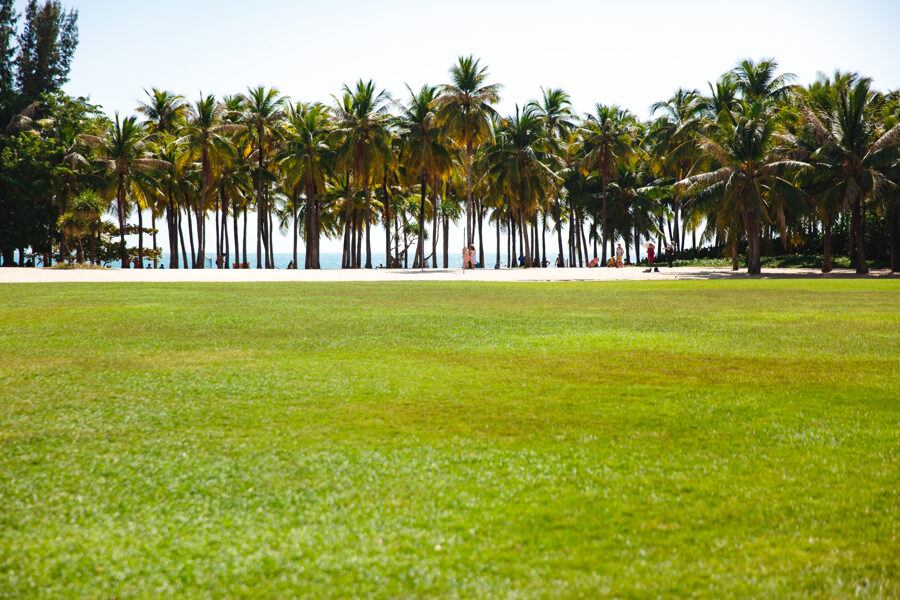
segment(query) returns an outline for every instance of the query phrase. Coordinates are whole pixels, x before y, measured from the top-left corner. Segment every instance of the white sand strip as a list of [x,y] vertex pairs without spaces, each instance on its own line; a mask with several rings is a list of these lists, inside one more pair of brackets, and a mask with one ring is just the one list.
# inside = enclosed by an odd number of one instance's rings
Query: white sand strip
[[[55,269],[33,268],[0,268],[0,283],[122,282],[270,282],[443,281],[519,282],[540,281],[643,281],[685,279],[748,279],[745,270],[734,272],[728,267],[660,267],[659,272],[647,273],[640,267],[619,268],[476,269],[464,271],[460,269],[436,269],[414,270],[390,269],[268,270],[262,269],[232,270],[206,269]],[[763,278],[832,278],[857,277],[852,270],[838,270],[826,275],[814,269],[763,269]],[[868,277],[899,277],[884,270],[872,272]]]

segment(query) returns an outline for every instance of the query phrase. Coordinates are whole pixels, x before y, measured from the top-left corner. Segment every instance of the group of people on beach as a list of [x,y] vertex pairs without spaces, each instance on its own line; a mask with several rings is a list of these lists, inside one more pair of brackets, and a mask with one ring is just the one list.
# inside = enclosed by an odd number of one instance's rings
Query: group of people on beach
[[469,246],[464,246],[462,251],[463,269],[470,269],[481,268],[484,266],[479,262],[477,261],[476,254],[476,250],[474,244],[470,244]]

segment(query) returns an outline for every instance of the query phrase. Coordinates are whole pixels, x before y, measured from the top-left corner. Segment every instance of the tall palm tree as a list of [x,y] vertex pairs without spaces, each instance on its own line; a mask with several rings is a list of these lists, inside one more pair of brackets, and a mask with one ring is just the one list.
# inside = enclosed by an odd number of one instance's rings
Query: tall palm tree
[[[541,117],[532,105],[522,110],[516,105],[515,113],[503,120],[494,143],[486,147],[483,158],[487,172],[500,188],[508,190],[513,198],[513,209],[518,217],[520,227],[526,232],[526,227],[539,208],[539,200],[553,192],[561,180],[557,177],[559,148],[556,140],[546,135]],[[528,234],[522,238],[526,265],[532,266],[537,255],[536,244],[530,243]]]
[[445,142],[443,131],[438,125],[432,108],[437,97],[437,87],[424,84],[417,94],[407,86],[410,95],[409,106],[404,108],[398,122],[401,128],[400,134],[403,145],[401,161],[411,175],[419,180],[421,192],[417,254],[417,264],[424,268],[425,226],[425,212],[426,190],[430,182],[433,186],[435,177],[450,169],[452,162],[452,156]]
[[[165,154],[165,147],[170,142],[169,137],[175,134],[182,124],[188,108],[182,96],[169,91],[153,88],[149,91],[145,90],[149,101],[140,103],[137,109],[145,118],[145,125],[153,142],[157,145],[157,154]],[[174,204],[169,193],[169,201],[165,202],[165,213],[169,239],[170,256],[169,261],[169,268],[178,268],[178,248],[177,215]],[[155,216],[153,226],[155,230]]]
[[148,174],[155,169],[164,169],[172,166],[168,162],[148,156],[148,135],[146,129],[138,123],[136,117],[130,116],[120,120],[117,112],[114,121],[109,124],[106,134],[100,138],[84,138],[90,143],[98,147],[99,160],[115,177],[117,212],[119,223],[121,268],[128,268],[128,259],[125,240],[126,228],[126,218],[129,211],[128,196],[131,195],[138,203],[142,194],[141,183],[148,183]]
[[[257,268],[262,268],[261,258],[262,250],[262,232],[269,228],[269,207],[264,197],[264,188],[266,152],[280,135],[278,124],[283,115],[281,98],[278,90],[273,88],[267,89],[262,85],[248,89],[248,93],[243,96],[243,111],[242,120],[251,138],[257,161],[256,184],[257,238]],[[265,268],[274,268],[270,255],[271,238],[269,234],[265,237],[266,249]]]
[[202,96],[190,107],[188,120],[182,129],[177,143],[184,145],[185,149],[182,160],[198,162],[200,170],[201,182],[200,202],[197,212],[198,250],[193,268],[205,268],[205,220],[209,202],[209,193],[216,171],[220,170],[221,163],[234,152],[225,133],[237,127],[222,121],[222,110],[213,95]]
[[595,114],[588,114],[581,131],[583,151],[582,170],[589,171],[596,167],[602,186],[602,195],[600,232],[602,237],[602,261],[605,265],[607,258],[607,242],[609,237],[607,229],[607,186],[617,172],[618,162],[632,151],[634,115],[616,105],[603,105],[598,103],[595,107]]
[[459,56],[457,62],[450,70],[451,83],[440,86],[441,94],[436,101],[438,121],[463,150],[465,155],[466,207],[467,214],[466,231],[466,245],[474,242],[474,224],[472,210],[472,160],[478,145],[492,138],[491,119],[497,116],[491,105],[499,101],[500,84],[486,84],[488,75],[487,66],[481,68],[479,60],[470,55],[466,57]]
[[[575,128],[575,116],[571,109],[571,103],[569,94],[563,90],[551,88],[546,90],[542,89],[542,97],[540,101],[530,103],[541,119],[547,135],[559,142],[566,142],[570,139],[572,132]],[[560,258],[564,256],[561,219],[562,215],[559,196],[561,190],[557,190],[553,197],[554,220],[556,225]],[[568,146],[560,145],[560,151]]]
[[826,96],[826,107],[805,105],[803,110],[805,121],[820,148],[813,154],[812,159],[818,170],[825,173],[830,185],[821,198],[824,205],[842,204],[850,207],[852,223],[855,230],[855,246],[852,250],[857,273],[868,273],[864,245],[864,222],[863,209],[866,197],[878,194],[889,180],[885,173],[897,160],[900,137],[900,123],[884,132],[878,130],[876,116],[878,110],[884,101],[884,97],[871,89],[871,79],[854,75],[836,78],[835,93],[830,98]]
[[[279,159],[292,183],[302,189],[305,197],[305,218],[306,248],[305,269],[320,269],[319,245],[321,234],[321,209],[320,198],[324,195],[327,177],[331,168],[334,152],[330,144],[331,128],[328,108],[321,104],[307,104],[299,103],[289,108],[286,125],[286,143]],[[295,250],[295,266],[297,259]]]
[[337,152],[352,169],[357,185],[363,188],[365,205],[363,219],[366,241],[366,257],[365,268],[372,269],[371,252],[370,223],[372,218],[370,194],[370,183],[373,169],[382,162],[390,152],[391,142],[389,116],[388,112],[390,97],[386,91],[377,92],[373,80],[365,82],[360,78],[353,89],[346,85],[343,89],[343,95],[336,108],[337,127],[336,132],[342,140]]
[[792,88],[792,81],[796,79],[795,75],[788,73],[776,75],[778,64],[773,58],[766,58],[756,62],[751,59],[741,60],[733,69],[726,74],[726,78],[734,82],[735,86],[745,100],[757,102],[774,101],[784,98]]
[[151,135],[161,135],[174,133],[179,127],[183,118],[187,112],[188,108],[183,96],[167,91],[151,87],[151,91],[143,90],[148,97],[148,101],[139,103],[137,111],[145,117],[146,128]]
[[[694,139],[701,129],[703,122],[702,116],[706,106],[698,91],[679,88],[668,100],[655,103],[651,106],[651,114],[661,113],[651,126],[648,137],[651,151],[660,174],[669,183],[681,180],[689,176],[698,165],[701,154]],[[680,227],[683,216],[683,199],[680,194],[674,194],[670,199],[674,220],[672,240],[678,250],[683,250],[683,232]]]
[[714,170],[692,176],[677,182],[676,187],[695,194],[698,202],[711,201],[719,205],[719,213],[740,215],[748,242],[748,273],[752,275],[761,273],[760,246],[760,225],[772,219],[772,207],[778,198],[800,197],[803,193],[785,175],[798,170],[809,169],[808,163],[791,159],[793,148],[778,131],[783,114],[762,103],[741,101],[738,105],[739,110],[730,117],[710,124],[708,131],[698,138],[702,149],[711,155],[719,167]]

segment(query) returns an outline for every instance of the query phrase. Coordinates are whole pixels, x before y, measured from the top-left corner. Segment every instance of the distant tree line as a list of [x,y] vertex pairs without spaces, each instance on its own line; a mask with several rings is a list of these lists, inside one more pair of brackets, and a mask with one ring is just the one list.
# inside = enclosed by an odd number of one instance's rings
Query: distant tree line
[[[898,203],[900,199],[900,99],[897,92],[878,92],[868,77],[839,71],[801,87],[771,59],[743,60],[712,83],[706,92],[684,88],[652,106],[652,119],[644,121],[620,106],[597,104],[589,114],[577,115],[564,89],[542,89],[541,97],[500,116],[495,109],[501,90],[478,59],[464,55],[451,67],[447,84],[408,89],[404,98],[394,98],[368,80],[346,86],[327,103],[294,102],[270,88],[254,87],[239,95],[205,95],[191,102],[171,91],[151,88],[134,116],[107,118],[85,101],[60,94],[77,41],[77,13],[52,2],[28,2],[20,29],[10,0],[0,0],[3,102],[0,177],[0,248],[5,266],[29,258],[100,263],[115,259],[124,267],[161,259],[156,222],[166,220],[170,267],[204,268],[208,255],[223,269],[248,265],[248,248],[255,250],[256,268],[274,268],[275,229],[291,233],[295,266],[302,244],[306,268],[320,268],[320,238],[342,239],[344,268],[372,268],[372,227],[383,229],[387,267],[450,266],[449,227],[458,224],[484,264],[485,247],[534,267],[556,262],[555,253],[566,266],[581,266],[597,255],[604,265],[618,243],[625,244],[627,262],[640,263],[645,242],[673,246],[678,258],[723,256],[759,274],[763,255],[820,254],[822,271],[831,271],[833,256],[847,256],[858,273],[865,273],[873,262],[898,270]],[[128,248],[125,236],[137,234],[137,248]]]

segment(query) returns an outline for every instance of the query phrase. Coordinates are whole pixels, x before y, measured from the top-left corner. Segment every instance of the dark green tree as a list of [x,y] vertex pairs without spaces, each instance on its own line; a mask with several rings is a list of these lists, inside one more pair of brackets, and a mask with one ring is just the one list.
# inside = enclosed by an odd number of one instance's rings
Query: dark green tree
[[30,101],[38,100],[43,94],[59,90],[67,82],[71,63],[78,42],[77,9],[66,11],[57,0],[49,0],[40,5],[34,0],[29,0],[24,13],[24,27],[18,38],[18,49],[16,59],[16,78],[20,93]]

